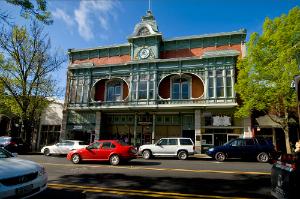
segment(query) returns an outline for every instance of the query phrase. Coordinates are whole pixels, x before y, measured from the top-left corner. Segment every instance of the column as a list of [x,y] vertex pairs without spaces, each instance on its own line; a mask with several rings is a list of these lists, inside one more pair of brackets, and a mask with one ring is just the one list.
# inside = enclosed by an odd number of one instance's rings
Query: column
[[201,153],[201,139],[202,141],[201,136],[201,111],[199,110],[195,110],[194,114],[195,114],[194,118],[195,128],[195,150],[199,153]]
[[61,128],[60,139],[61,140],[67,139],[66,133],[67,129],[66,130],[67,124],[67,120],[68,112],[67,110],[63,110],[63,115]]
[[137,141],[136,143],[137,139],[136,141],[137,137],[137,113],[135,113],[134,120],[134,146],[136,146],[136,145]]
[[154,144],[155,134],[155,127],[156,115],[153,113],[152,129],[152,138],[151,143]]
[[101,113],[102,112],[98,111],[96,113],[96,117],[95,132],[95,140],[99,140],[100,136],[100,132],[101,120]]

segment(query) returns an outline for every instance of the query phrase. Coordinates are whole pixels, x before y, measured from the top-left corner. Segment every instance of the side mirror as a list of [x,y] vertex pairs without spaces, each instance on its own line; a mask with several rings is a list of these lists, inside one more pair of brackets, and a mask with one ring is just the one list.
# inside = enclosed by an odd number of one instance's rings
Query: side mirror
[[160,143],[156,143],[157,146],[161,146],[161,144]]

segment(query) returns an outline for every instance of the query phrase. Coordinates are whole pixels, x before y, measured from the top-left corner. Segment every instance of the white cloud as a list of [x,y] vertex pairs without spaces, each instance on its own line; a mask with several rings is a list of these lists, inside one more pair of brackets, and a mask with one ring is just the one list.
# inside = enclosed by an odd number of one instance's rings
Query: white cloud
[[[117,20],[117,13],[114,11],[121,6],[118,0],[80,0],[79,7],[74,10],[74,16],[68,14],[61,9],[57,8],[52,13],[55,18],[63,20],[69,27],[77,26],[79,35],[86,40],[90,40],[95,37],[94,32],[97,28],[97,37],[101,39],[107,38],[107,34],[102,33],[106,31],[109,31],[111,22],[111,20]],[[99,31],[99,28],[103,30]]]
[[[80,3],[79,8],[74,11],[75,19],[78,25],[78,29],[80,36],[84,38],[85,40],[89,40],[94,38],[94,34],[92,29],[96,24],[96,26],[101,28],[106,31],[108,31],[111,17],[115,18],[115,13],[112,11],[119,6],[119,2],[115,0],[89,0],[87,1],[80,1]],[[98,18],[99,22],[97,23],[93,23],[92,19],[96,18],[94,17]],[[102,37],[101,35],[98,36]]]
[[57,8],[56,9],[56,10],[52,12],[54,18],[61,19],[69,26],[71,27],[72,26],[75,24],[74,20],[65,12],[61,9]]

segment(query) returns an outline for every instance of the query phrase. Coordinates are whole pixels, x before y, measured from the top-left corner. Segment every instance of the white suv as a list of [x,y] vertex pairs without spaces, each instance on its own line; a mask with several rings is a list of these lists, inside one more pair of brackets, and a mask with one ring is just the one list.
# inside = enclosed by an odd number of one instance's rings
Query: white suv
[[144,159],[148,159],[152,156],[177,156],[180,160],[184,160],[188,158],[188,155],[192,155],[195,153],[195,149],[193,141],[189,138],[162,138],[155,144],[143,145],[139,147],[139,154],[141,154]]

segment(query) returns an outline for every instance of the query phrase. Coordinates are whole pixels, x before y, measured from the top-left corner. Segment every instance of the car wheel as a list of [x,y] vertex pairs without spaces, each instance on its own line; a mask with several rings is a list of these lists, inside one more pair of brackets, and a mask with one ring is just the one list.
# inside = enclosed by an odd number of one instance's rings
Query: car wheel
[[75,164],[76,164],[80,163],[81,159],[79,155],[80,154],[73,154],[71,158],[71,161]]
[[269,155],[267,153],[263,152],[262,152],[258,154],[257,157],[257,161],[265,163],[269,161]]
[[178,154],[178,159],[182,160],[186,160],[188,157],[188,155],[186,151],[179,151]]
[[114,166],[118,165],[120,161],[120,157],[119,156],[115,154],[116,155],[112,155],[110,158],[110,164]]
[[50,156],[51,154],[50,155],[50,151],[47,147],[45,150],[44,148],[44,155],[46,156]]
[[144,150],[142,154],[143,158],[146,159],[150,159],[151,157],[151,151],[149,150]]
[[215,158],[216,160],[221,162],[225,160],[226,158],[226,157],[225,153],[221,152],[217,152],[215,155]]

